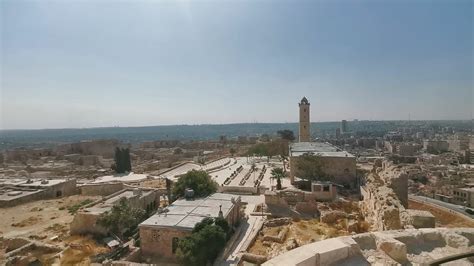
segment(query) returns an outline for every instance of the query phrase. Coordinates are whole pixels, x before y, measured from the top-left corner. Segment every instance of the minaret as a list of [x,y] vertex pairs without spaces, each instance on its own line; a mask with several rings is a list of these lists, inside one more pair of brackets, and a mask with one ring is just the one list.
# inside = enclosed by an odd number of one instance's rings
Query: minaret
[[299,104],[299,142],[310,142],[310,104],[305,96],[304,96]]

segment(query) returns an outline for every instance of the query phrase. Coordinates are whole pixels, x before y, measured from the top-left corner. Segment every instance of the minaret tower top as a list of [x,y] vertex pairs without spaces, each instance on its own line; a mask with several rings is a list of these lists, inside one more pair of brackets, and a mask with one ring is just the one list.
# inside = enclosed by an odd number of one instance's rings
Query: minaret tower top
[[305,97],[304,96],[299,104],[299,142],[310,142],[310,104],[307,98]]

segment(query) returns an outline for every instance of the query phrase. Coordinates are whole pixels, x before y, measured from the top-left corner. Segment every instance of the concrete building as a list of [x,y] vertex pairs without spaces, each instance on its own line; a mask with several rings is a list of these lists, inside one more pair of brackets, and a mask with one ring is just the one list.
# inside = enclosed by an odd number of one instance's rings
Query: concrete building
[[341,131],[343,134],[348,132],[348,125],[346,120],[342,120],[341,123]]
[[457,152],[462,153],[460,152],[466,151],[470,149],[470,139],[468,135],[462,134],[457,134],[455,135],[450,137],[447,142],[448,142],[448,149],[451,151]]
[[289,150],[290,164],[290,179],[291,183],[294,183],[296,177],[303,177],[301,171],[298,167],[298,162],[303,154],[309,154],[319,156],[322,166],[322,171],[333,178],[331,181],[338,184],[345,185],[354,186],[356,181],[356,159],[353,155],[334,146],[328,143],[316,142],[301,142],[290,144]]
[[474,189],[472,186],[471,188],[467,187],[468,188],[457,188],[453,189],[453,193],[452,196],[453,203],[469,207],[474,207]]
[[318,200],[325,201],[331,201],[336,199],[337,195],[337,186],[330,182],[312,182],[311,185],[311,192],[316,195],[316,199]]
[[299,142],[307,142],[311,141],[310,128],[310,104],[306,97],[305,98],[304,96],[299,104]]
[[123,198],[127,200],[131,207],[143,209],[153,209],[159,206],[159,195],[158,191],[151,189],[146,190],[137,188],[133,189],[125,189],[112,194],[104,198],[100,201],[92,204],[86,208],[78,212],[75,216],[70,226],[70,234],[86,234],[103,235],[107,234],[106,229],[96,223],[100,215],[108,211]]
[[444,152],[448,151],[449,147],[448,142],[443,140],[424,140],[423,143],[423,148],[426,152],[435,154]]
[[341,129],[340,128],[336,128],[335,133],[335,135],[336,139],[340,139],[341,135]]
[[77,193],[76,183],[76,179],[49,179],[51,180],[43,179],[0,179],[0,207],[10,207],[37,200],[49,199],[54,198],[72,195]]
[[389,153],[393,154],[397,154],[401,156],[414,156],[415,152],[420,148],[418,144],[402,142],[385,141],[384,143],[386,148]]
[[161,261],[176,261],[175,253],[179,239],[190,235],[195,225],[206,217],[218,217],[220,211],[231,227],[235,225],[240,219],[240,197],[231,194],[215,193],[206,198],[190,200],[182,199],[175,201],[168,207],[168,211],[164,213],[154,215],[139,225],[140,237],[141,253],[143,257]]

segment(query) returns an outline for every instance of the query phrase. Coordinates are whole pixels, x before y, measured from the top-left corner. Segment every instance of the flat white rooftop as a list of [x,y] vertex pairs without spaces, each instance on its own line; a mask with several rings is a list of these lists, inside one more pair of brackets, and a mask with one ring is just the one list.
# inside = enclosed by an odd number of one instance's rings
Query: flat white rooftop
[[28,189],[2,188],[4,189],[0,189],[0,201],[8,201],[13,200],[35,194],[43,192],[43,190],[39,189]]
[[132,172],[133,173],[125,174],[121,174],[104,176],[96,178],[92,183],[98,183],[117,182],[136,182],[145,180],[149,177],[145,174],[136,174]]
[[353,155],[331,144],[324,142],[298,142],[290,144],[289,151],[291,157],[295,157],[300,156],[306,153],[309,153],[314,155],[318,155],[324,157],[354,157]]
[[179,228],[185,230],[192,230],[197,223],[201,221],[206,217],[218,217],[220,205],[225,218],[233,207],[232,198],[237,198],[236,195],[221,193],[216,193],[204,198],[191,200],[181,199],[174,202],[168,208],[168,212],[154,215],[140,224],[140,226],[167,228]]
[[[63,183],[69,181],[66,179],[39,179],[17,178],[1,178],[0,181],[0,186],[9,186],[30,187],[47,187],[52,186]],[[30,180],[30,182],[27,181]]]
[[29,183],[25,182],[21,184],[18,184],[18,186],[25,187],[47,187],[57,185],[63,183],[67,181],[66,179],[51,179],[45,180],[38,179],[34,180],[30,180],[32,181]]

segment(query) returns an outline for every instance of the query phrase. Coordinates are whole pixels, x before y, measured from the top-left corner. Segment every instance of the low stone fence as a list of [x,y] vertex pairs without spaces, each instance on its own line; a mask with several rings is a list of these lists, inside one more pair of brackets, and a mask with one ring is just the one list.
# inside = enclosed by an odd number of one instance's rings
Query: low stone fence
[[259,194],[259,189],[256,187],[237,186],[219,186],[218,188],[218,192],[222,193],[226,193],[245,194],[250,194],[254,195],[255,194]]
[[275,235],[265,235],[263,238],[264,241],[270,241],[272,242],[283,243],[285,239],[289,229],[287,228],[289,227],[284,227],[279,231],[278,235],[274,236]]
[[271,219],[266,221],[264,224],[265,227],[273,227],[285,225],[290,224],[292,219],[290,218],[278,218],[274,219]]
[[121,182],[113,182],[115,183],[110,183],[90,184],[86,184],[79,187],[81,196],[82,195],[93,196],[106,196],[115,193],[124,189],[124,184]]

